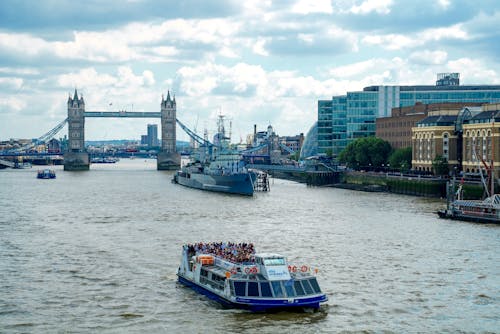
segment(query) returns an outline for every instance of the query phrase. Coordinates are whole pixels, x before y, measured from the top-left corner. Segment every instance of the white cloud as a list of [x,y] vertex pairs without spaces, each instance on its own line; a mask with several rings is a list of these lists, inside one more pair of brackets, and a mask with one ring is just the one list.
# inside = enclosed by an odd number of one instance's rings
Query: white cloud
[[257,39],[253,45],[252,50],[255,54],[263,56],[269,56],[269,52],[265,49],[266,40],[263,38],[257,38]]
[[34,37],[28,34],[10,33],[0,33],[0,50],[9,51],[20,54],[22,56],[35,56],[39,54],[44,51],[48,52],[50,49],[49,44],[44,40],[40,38]]
[[434,51],[426,50],[421,51],[416,51],[409,55],[409,58],[412,62],[424,65],[441,65],[445,63],[448,55],[446,51],[442,51],[438,50]]
[[450,0],[438,0],[438,4],[444,9],[446,9],[450,6],[451,2]]
[[57,83],[61,88],[76,87],[106,87],[111,86],[116,84],[117,80],[116,78],[108,74],[98,74],[94,68],[86,68],[74,73],[63,74],[57,77]]
[[[231,38],[238,32],[241,23],[221,19],[189,20],[178,19],[166,21],[160,24],[144,23],[132,23],[118,29],[97,32],[89,31],[73,31],[73,40],[65,41],[49,41],[28,34],[8,33],[0,33],[0,48],[11,53],[33,58],[45,56],[54,57],[62,59],[83,60],[100,63],[111,62],[121,62],[137,60],[149,60],[154,62],[163,61],[170,61],[181,53],[175,44],[183,45],[187,42],[192,43],[200,43],[213,46],[218,49],[223,56],[232,58],[237,57],[237,47],[233,47]],[[151,47],[151,43],[162,44]]]
[[461,27],[463,26],[459,24],[448,27],[426,29],[420,32],[418,32],[412,35],[392,34],[380,35],[368,35],[362,38],[363,44],[379,46],[389,50],[399,50],[418,47],[434,41],[439,41],[445,39],[465,40],[469,39],[467,32]]
[[449,72],[459,72],[461,77],[461,84],[483,84],[487,83],[492,84],[500,84],[500,73],[497,67],[497,71],[488,66],[482,61],[477,59],[472,59],[465,57],[454,60],[450,60],[447,64],[446,68],[447,68]]
[[0,77],[0,89],[4,90],[8,89],[9,90],[16,90],[20,89],[23,85],[23,81],[24,82],[22,78],[12,77]]
[[30,68],[14,68],[4,67],[0,67],[0,73],[6,74],[23,75],[36,75],[40,74],[40,71],[38,69]]
[[451,39],[466,40],[470,38],[467,32],[463,28],[463,24],[457,24],[447,27],[433,28],[427,29],[417,35],[417,38],[421,39],[425,42],[432,41],[438,41],[444,39]]
[[[407,36],[398,34],[389,34],[385,35],[371,35],[365,36],[362,40],[362,42],[368,45],[374,45],[391,50],[398,50],[403,49],[409,47],[414,47],[416,42],[415,40]],[[419,44],[421,44],[424,42],[420,41]]]
[[391,10],[390,8],[392,4],[393,0],[365,0],[359,5],[354,5],[348,10],[352,13],[357,14],[367,14],[373,12],[380,14],[389,14]]
[[304,14],[319,13],[326,13],[331,14],[333,11],[330,0],[299,0],[293,5],[291,9],[292,13]]
[[0,96],[0,116],[18,112],[26,108],[27,104],[25,99],[21,97],[15,96]]

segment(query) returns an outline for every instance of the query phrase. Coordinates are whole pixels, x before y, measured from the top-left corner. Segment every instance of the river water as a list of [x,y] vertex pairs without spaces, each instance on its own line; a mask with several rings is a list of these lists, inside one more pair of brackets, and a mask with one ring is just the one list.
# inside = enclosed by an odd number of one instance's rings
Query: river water
[[[271,193],[258,193],[252,198],[205,192],[171,184],[172,172],[156,172],[156,160],[125,160],[113,165],[92,165],[89,172],[64,172],[60,166],[55,167],[58,177],[53,180],[36,180],[37,168],[21,170],[0,169],[0,332],[5,333],[228,333],[235,332],[256,333],[405,332],[500,332],[500,226],[438,220],[434,212],[443,205],[443,201],[380,193],[367,193],[331,188],[317,188],[279,179],[271,179]],[[224,308],[175,282],[181,247],[185,243],[222,240],[254,243],[258,251],[283,253],[292,262],[319,268],[318,281],[330,300],[316,313],[288,313],[258,314]]]

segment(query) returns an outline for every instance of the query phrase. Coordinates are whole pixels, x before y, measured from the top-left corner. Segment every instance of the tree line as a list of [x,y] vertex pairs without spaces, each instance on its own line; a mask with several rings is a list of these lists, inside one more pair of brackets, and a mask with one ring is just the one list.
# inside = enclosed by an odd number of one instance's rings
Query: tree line
[[[377,137],[366,137],[359,138],[348,144],[346,148],[339,154],[338,158],[339,162],[343,163],[348,167],[355,170],[396,170],[402,172],[406,172],[412,169],[412,148],[408,147],[399,149],[393,149],[389,142]],[[445,158],[438,156],[433,160],[433,170],[436,175],[446,175],[448,172],[448,164]]]

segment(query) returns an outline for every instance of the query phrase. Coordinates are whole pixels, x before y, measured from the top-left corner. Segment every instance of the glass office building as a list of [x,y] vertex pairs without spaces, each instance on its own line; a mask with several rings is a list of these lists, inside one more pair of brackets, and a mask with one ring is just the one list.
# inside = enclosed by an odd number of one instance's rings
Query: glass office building
[[381,117],[387,117],[391,115],[391,109],[397,107],[413,106],[418,102],[424,104],[451,102],[500,103],[500,85],[475,85],[459,86],[459,73],[440,73],[435,86],[429,85],[403,86],[373,86],[365,87],[363,91],[351,92],[341,96],[335,96],[330,100],[318,100],[318,153],[331,153],[335,157],[352,141],[358,138],[370,136],[375,136],[375,119]]

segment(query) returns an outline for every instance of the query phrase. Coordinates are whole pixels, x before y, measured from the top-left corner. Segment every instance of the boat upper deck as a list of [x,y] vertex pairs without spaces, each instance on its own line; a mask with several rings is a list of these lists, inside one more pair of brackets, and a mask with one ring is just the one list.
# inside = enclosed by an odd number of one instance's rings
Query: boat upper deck
[[208,243],[197,243],[184,245],[185,248],[189,257],[201,254],[209,254],[233,264],[245,264],[254,262],[255,249],[253,243],[243,243],[221,242],[212,242]]

